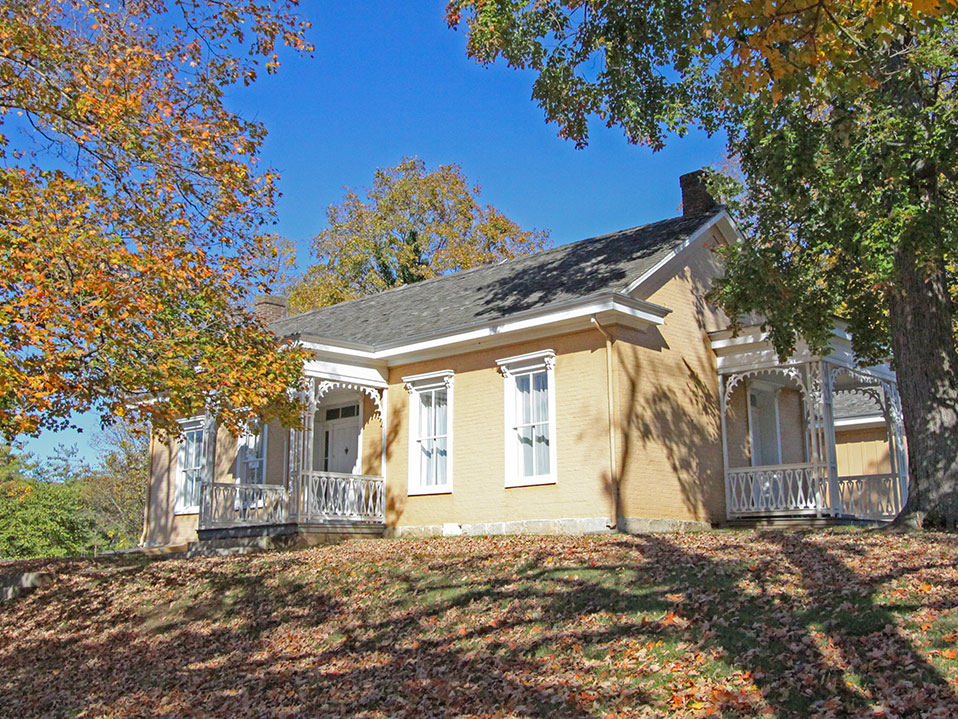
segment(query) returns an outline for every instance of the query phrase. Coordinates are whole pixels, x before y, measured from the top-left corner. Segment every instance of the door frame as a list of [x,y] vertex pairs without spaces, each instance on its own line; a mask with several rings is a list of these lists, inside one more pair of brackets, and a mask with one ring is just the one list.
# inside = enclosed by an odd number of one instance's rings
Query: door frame
[[[344,474],[362,475],[363,466],[363,434],[364,424],[363,420],[364,402],[362,393],[358,393],[359,397],[354,400],[339,402],[320,406],[316,411],[322,413],[322,418],[319,423],[320,429],[320,443],[319,464],[323,464],[324,455],[327,449],[326,444],[326,435],[330,426],[345,426],[355,423],[357,430],[357,458],[353,465],[354,469],[358,466],[358,471],[348,472]],[[354,417],[340,418],[329,420],[325,419],[327,410],[345,407],[355,406],[358,405],[357,413]],[[313,471],[332,471],[317,467]]]

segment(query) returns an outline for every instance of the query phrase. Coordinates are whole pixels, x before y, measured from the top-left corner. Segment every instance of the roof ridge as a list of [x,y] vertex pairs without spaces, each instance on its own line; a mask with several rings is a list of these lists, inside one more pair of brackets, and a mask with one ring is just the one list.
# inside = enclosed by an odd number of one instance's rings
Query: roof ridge
[[316,308],[278,320],[276,324],[293,317],[298,318],[304,318],[332,307],[339,307],[373,299],[388,294],[411,288],[420,287],[439,281],[459,277],[492,267],[497,267],[518,260],[541,257],[560,250],[564,250],[574,245],[581,245],[589,242],[608,239],[618,235],[628,233],[658,225],[685,219],[699,219],[699,224],[703,224],[706,219],[715,215],[725,209],[720,206],[694,218],[682,215],[646,223],[623,229],[553,246],[534,253],[519,255],[495,262],[491,262],[469,268],[384,290],[375,293],[354,298],[322,307]]

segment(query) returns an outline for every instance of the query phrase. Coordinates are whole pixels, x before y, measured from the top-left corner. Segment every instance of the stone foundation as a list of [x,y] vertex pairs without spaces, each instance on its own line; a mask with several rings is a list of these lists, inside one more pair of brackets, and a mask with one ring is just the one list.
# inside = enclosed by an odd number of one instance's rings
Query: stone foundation
[[[580,535],[610,533],[608,516],[588,518],[572,518],[545,520],[528,520],[490,523],[429,525],[392,527],[385,530],[385,537],[417,538],[447,536],[481,536],[518,534],[541,535]],[[710,530],[712,526],[705,522],[648,518],[630,518],[619,519],[619,531],[631,534],[659,532],[681,532]]]

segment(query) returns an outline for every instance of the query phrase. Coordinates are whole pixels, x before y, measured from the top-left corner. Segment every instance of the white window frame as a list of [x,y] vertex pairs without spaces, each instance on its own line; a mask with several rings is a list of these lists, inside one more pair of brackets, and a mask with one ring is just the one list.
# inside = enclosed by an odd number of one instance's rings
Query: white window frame
[[[453,493],[453,459],[454,435],[453,428],[454,406],[454,373],[451,369],[415,375],[402,378],[410,397],[408,417],[409,434],[408,485],[407,492],[408,496],[447,494]],[[442,485],[422,485],[421,469],[420,430],[421,392],[445,389],[447,394],[446,441],[446,483]]]
[[[500,359],[496,362],[505,380],[504,402],[505,458],[504,484],[506,488],[556,484],[557,480],[557,427],[555,366],[556,352],[551,349]],[[526,477],[519,474],[518,459],[518,439],[516,409],[517,401],[516,377],[546,371],[549,433],[549,473]]]
[[198,514],[202,490],[198,491],[195,504],[186,504],[185,499],[185,477],[184,458],[186,446],[185,434],[199,431],[201,438],[200,453],[200,463],[197,468],[200,473],[200,486],[205,479],[207,472],[207,466],[210,460],[208,455],[210,438],[209,428],[205,417],[199,416],[179,421],[181,428],[181,436],[177,442],[177,455],[175,481],[174,515]]
[[266,474],[268,451],[268,426],[260,424],[259,429],[260,443],[262,456],[251,462],[248,458],[248,451],[257,434],[248,429],[238,438],[236,464],[234,472],[237,483],[244,484],[250,483],[249,478],[249,465],[254,462],[259,462],[262,466],[261,476],[263,480],[257,484],[267,484]]

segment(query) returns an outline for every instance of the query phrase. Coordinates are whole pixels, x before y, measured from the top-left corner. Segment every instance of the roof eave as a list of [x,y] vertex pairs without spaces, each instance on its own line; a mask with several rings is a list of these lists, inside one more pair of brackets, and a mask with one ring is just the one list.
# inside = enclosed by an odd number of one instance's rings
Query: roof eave
[[377,345],[371,345],[324,337],[314,334],[303,333],[298,337],[301,343],[318,354],[341,357],[346,356],[370,362],[385,361],[389,364],[398,364],[420,360],[428,356],[438,356],[469,351],[471,345],[488,345],[492,339],[497,345],[521,341],[521,333],[536,330],[537,336],[563,333],[588,326],[590,317],[598,316],[606,322],[623,324],[640,328],[661,325],[672,310],[661,305],[632,297],[618,291],[604,291],[586,297],[552,304],[512,314],[505,317],[465,324],[430,333],[424,333]]

